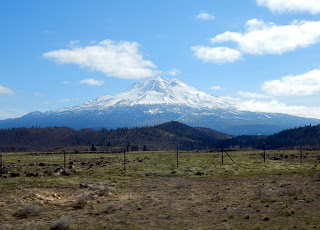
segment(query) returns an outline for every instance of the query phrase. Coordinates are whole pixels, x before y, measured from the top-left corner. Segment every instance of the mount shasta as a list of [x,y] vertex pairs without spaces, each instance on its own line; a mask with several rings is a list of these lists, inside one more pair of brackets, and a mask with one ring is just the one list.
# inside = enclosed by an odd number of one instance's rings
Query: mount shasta
[[155,125],[169,121],[178,121],[193,126],[200,126],[210,128],[222,132],[235,135],[246,134],[271,134],[285,129],[312,124],[319,124],[320,120],[316,119],[298,117],[285,114],[248,112],[239,110],[239,99],[227,97],[216,97],[196,89],[178,80],[159,77],[154,77],[143,80],[136,83],[123,92],[110,96],[102,96],[80,105],[65,108],[53,111],[41,112],[33,112],[25,115],[19,118],[2,120],[0,122],[0,128],[26,127],[37,126],[41,127],[58,126],[67,126],[75,129],[90,128],[98,129],[103,128],[134,127],[151,125]]

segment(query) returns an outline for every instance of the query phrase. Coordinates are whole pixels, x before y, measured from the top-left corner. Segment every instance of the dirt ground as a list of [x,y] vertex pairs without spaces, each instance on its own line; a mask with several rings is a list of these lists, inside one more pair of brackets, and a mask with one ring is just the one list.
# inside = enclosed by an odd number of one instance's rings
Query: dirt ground
[[68,155],[66,159],[69,174],[63,175],[64,156],[56,154],[37,154],[21,153],[5,155],[3,162],[5,166],[0,177],[0,230],[19,229],[113,229],[188,229],[192,230],[215,229],[320,229],[320,173],[319,152],[307,152],[301,163],[298,157],[300,152],[286,151],[268,153],[267,162],[263,162],[259,151],[229,153],[235,162],[227,158],[223,166],[214,153],[181,153],[177,170],[175,152],[145,152],[127,154],[126,170],[124,171],[123,156],[114,154],[107,155],[91,154]]
[[[299,176],[279,176],[243,178],[225,178],[191,177],[172,176],[168,175],[163,177],[148,177],[141,179],[118,181],[109,181],[105,183],[91,184],[82,184],[78,186],[54,187],[19,187],[4,191],[2,187],[0,191],[0,229],[52,229],[59,226],[64,229],[59,225],[59,221],[70,229],[320,229],[320,182],[314,178]],[[28,207],[27,204],[35,206]],[[27,208],[31,210],[29,214]]]

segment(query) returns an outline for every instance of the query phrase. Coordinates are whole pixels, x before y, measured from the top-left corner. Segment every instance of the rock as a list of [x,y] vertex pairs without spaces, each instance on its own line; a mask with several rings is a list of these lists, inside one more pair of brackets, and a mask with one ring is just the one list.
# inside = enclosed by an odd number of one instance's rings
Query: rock
[[64,170],[64,172],[63,170],[61,174],[65,176],[70,176],[71,174],[71,172],[67,170]]
[[19,177],[20,175],[20,173],[16,173],[12,172],[10,174],[11,177]]
[[61,168],[57,168],[54,170],[54,174],[55,173],[63,171],[63,169]]
[[46,166],[46,164],[41,162],[40,164],[39,162],[39,166]]
[[44,170],[44,174],[51,176],[55,175],[54,174],[54,172],[50,170],[46,170],[45,172]]
[[33,173],[28,173],[27,172],[26,177],[34,177],[37,176]]
[[80,183],[80,188],[89,188],[90,187],[89,184],[85,183]]

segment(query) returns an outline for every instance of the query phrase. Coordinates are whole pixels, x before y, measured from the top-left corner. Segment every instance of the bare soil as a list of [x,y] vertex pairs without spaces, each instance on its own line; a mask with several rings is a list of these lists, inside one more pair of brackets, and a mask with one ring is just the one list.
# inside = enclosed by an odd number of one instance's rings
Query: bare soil
[[[0,229],[144,229],[288,229],[320,229],[320,180],[319,165],[312,163],[313,171],[308,171],[308,164],[303,167],[292,163],[269,163],[270,167],[284,172],[269,173],[268,168],[261,167],[261,176],[256,172],[237,175],[231,170],[248,172],[244,162],[242,166],[239,158],[233,156],[238,165],[231,163],[223,166],[218,165],[202,168],[192,169],[188,167],[177,170],[161,170],[156,173],[149,173],[156,170],[147,169],[147,173],[137,166],[145,163],[149,165],[153,164],[152,157],[134,156],[129,161],[127,171],[123,171],[119,165],[108,166],[94,166],[88,170],[88,164],[85,165],[86,173],[82,172],[80,165],[82,161],[76,163],[77,172],[69,176],[55,175],[42,175],[30,178],[25,176],[29,162],[24,167],[22,158],[20,172],[25,172],[18,177],[0,178]],[[114,176],[109,176],[102,174],[107,167],[114,172]]]

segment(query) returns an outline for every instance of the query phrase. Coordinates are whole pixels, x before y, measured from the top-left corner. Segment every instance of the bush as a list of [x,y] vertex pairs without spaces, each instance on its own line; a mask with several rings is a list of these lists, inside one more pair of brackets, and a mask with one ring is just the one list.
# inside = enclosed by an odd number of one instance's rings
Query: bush
[[20,209],[16,212],[15,211],[14,216],[15,216],[19,218],[27,218],[29,216],[36,216],[40,215],[41,211],[41,209],[38,205],[34,204],[23,204]]
[[71,219],[69,217],[63,216],[55,222],[51,228],[51,230],[66,230],[68,229],[70,224],[71,224]]
[[263,221],[269,221],[270,219],[270,217],[266,216],[263,218]]
[[116,204],[114,203],[108,203],[106,206],[104,211],[102,212],[106,214],[111,214],[115,212],[118,208]]
[[89,196],[85,193],[82,193],[77,199],[76,203],[72,206],[77,209],[81,209],[85,207],[87,203],[88,197]]

